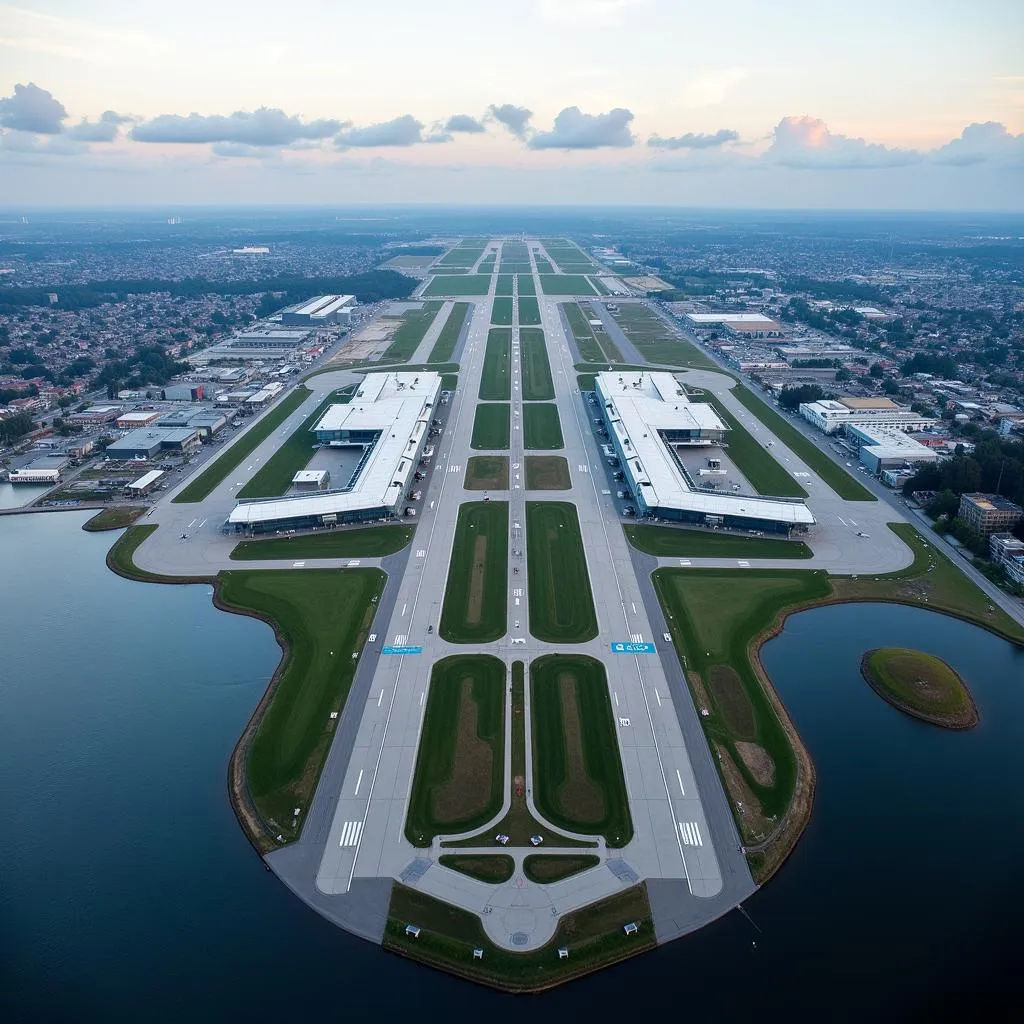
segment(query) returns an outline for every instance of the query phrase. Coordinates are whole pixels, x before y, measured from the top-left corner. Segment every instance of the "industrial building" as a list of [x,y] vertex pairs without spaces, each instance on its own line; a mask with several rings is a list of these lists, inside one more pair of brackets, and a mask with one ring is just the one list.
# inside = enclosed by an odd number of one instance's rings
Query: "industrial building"
[[920,430],[933,426],[937,421],[933,418],[923,416],[886,398],[842,398],[834,400],[826,399],[809,403],[801,403],[798,410],[801,416],[826,434],[832,434],[848,427],[866,427],[881,426],[900,431]]
[[194,402],[201,401],[204,396],[204,389],[202,384],[185,384],[167,385],[162,391],[162,398],[167,401],[177,401]]
[[203,365],[219,359],[278,359],[291,357],[310,340],[313,332],[309,330],[274,328],[259,328],[239,333],[215,345],[189,355],[189,361],[196,365]]
[[166,475],[165,471],[156,470],[152,470],[125,486],[124,490],[125,496],[135,498],[142,497],[150,493]]
[[37,468],[33,465],[19,469],[11,470],[8,476],[8,481],[12,484],[54,484],[60,482],[60,470],[53,468]]
[[885,471],[907,467],[911,465],[929,464],[938,461],[939,456],[936,451],[897,429],[874,426],[861,426],[849,425],[846,429],[846,436],[858,449],[859,460],[871,473],[878,475]]
[[595,383],[599,411],[611,445],[623,469],[630,493],[635,496],[637,515],[715,526],[782,533],[806,529],[816,522],[813,516],[802,500],[735,493],[714,493],[696,484],[676,453],[676,447],[709,446],[722,444],[728,429],[709,404],[692,402],[671,373],[597,373]]
[[92,406],[81,412],[74,413],[66,418],[72,422],[83,425],[107,423],[117,419],[121,415],[123,410],[121,406],[106,405],[108,406]]
[[226,426],[227,420],[222,413],[211,410],[181,410],[160,415],[156,423],[157,427],[164,429],[190,429],[198,431],[202,439],[208,439],[216,434]]
[[358,464],[345,486],[308,494],[238,502],[226,521],[224,529],[252,533],[286,529],[313,528],[380,519],[400,515],[422,455],[440,390],[440,376],[433,372],[392,372],[368,374],[350,403],[331,405],[312,429],[317,441],[328,447],[360,449]]
[[1008,499],[998,495],[979,493],[966,493],[961,495],[961,501],[958,513],[958,517],[964,520],[980,534],[987,535],[997,532],[1008,531],[1024,518],[1024,509]]
[[716,312],[714,313],[687,313],[684,318],[687,325],[696,330],[712,328],[722,328],[728,333],[738,337],[753,338],[781,338],[786,334],[786,328],[765,314],[745,312]]
[[106,458],[123,460],[140,459],[150,459],[162,452],[188,453],[199,447],[201,443],[199,431],[189,428],[174,428],[164,429],[153,427],[148,427],[134,431],[111,443],[106,450]]
[[322,327],[336,325],[346,325],[350,323],[352,310],[355,304],[355,297],[351,295],[322,295],[297,305],[282,310],[280,314],[282,326],[295,326]]

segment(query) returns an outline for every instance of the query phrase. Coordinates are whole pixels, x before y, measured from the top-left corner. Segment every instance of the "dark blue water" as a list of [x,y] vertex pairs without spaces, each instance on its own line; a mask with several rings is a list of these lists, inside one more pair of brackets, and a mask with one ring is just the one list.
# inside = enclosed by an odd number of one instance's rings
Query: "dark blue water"
[[[107,572],[102,561],[111,536],[81,533],[82,514],[0,518],[0,823],[0,1021],[358,1020],[401,1014],[427,1021],[476,1014],[494,1020],[661,1012],[703,1020],[772,1019],[901,1020],[977,1013],[1016,993],[1024,818],[1022,731],[1024,720],[1024,656],[985,632],[926,612],[883,606],[847,606],[802,613],[765,650],[765,660],[818,764],[819,789],[813,824],[785,869],[746,905],[754,925],[735,913],[695,936],[554,992],[526,1000],[498,995],[390,956],[322,921],[287,892],[252,853],[228,808],[224,778],[229,751],[277,661],[277,647],[265,625],[214,611],[207,587],[161,587],[124,581]],[[971,684],[983,718],[978,730],[958,735],[914,723],[880,701],[859,678],[858,661],[864,648],[889,643],[916,645],[949,659]]]

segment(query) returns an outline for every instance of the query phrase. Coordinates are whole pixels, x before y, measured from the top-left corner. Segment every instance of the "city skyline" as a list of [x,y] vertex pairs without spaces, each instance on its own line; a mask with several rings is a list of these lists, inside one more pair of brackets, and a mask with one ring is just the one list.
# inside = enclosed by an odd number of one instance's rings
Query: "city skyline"
[[689,10],[658,0],[531,0],[514,14],[453,0],[429,8],[396,1],[344,12],[312,2],[293,3],[286,16],[265,4],[223,4],[212,14],[188,0],[171,17],[151,4],[93,3],[87,16],[63,0],[27,5],[0,4],[0,47],[6,71],[0,86],[0,183],[11,200],[29,205],[248,202],[600,203],[794,208],[1019,210],[1024,208],[1024,69],[1013,44],[1024,32],[1024,13],[1015,5],[994,0],[968,12],[911,2],[861,5],[855,15],[793,1],[765,12],[744,2],[724,11]]

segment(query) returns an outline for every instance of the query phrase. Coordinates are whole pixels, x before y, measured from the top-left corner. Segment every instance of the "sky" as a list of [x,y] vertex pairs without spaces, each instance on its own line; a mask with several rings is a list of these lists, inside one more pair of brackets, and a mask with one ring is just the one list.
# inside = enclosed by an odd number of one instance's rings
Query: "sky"
[[754,208],[1024,210],[1024,2],[1017,0],[732,1],[727,4],[676,0],[276,0],[87,0],[0,0],[0,207],[292,203],[642,204]]

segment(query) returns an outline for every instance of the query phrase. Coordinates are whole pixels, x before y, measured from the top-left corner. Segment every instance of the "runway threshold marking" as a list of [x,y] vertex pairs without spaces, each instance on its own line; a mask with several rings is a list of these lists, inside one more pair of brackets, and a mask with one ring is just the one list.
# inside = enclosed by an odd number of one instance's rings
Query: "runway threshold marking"
[[356,846],[363,827],[363,821],[346,821],[343,825],[339,847],[345,847]]
[[679,822],[679,827],[684,845],[699,846],[703,846],[702,837],[697,822]]

